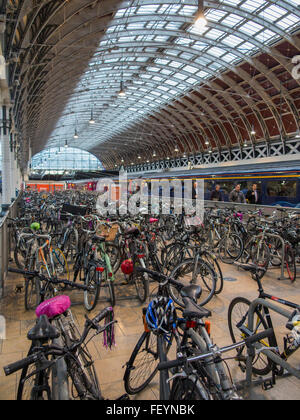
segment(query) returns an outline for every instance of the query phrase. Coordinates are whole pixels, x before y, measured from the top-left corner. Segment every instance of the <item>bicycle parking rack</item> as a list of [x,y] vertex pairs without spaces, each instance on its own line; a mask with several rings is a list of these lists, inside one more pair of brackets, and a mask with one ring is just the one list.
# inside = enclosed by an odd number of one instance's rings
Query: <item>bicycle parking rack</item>
[[[277,279],[281,281],[287,280],[287,279],[285,275],[285,242],[283,238],[277,235],[271,234],[266,235],[269,237],[272,237],[281,241],[282,245],[282,253],[281,270],[281,276]],[[275,269],[278,267],[274,267],[270,266],[269,269]]]
[[[274,362],[276,366],[280,366],[285,373],[281,375],[273,375],[270,377],[265,378],[261,377],[255,380],[252,379],[253,375],[252,368],[252,361],[248,356],[246,371],[246,379],[238,382],[235,384],[238,390],[249,391],[251,397],[251,389],[256,386],[265,386],[265,390],[271,389],[280,378],[295,377],[300,380],[300,370],[293,367],[278,355],[271,350],[266,349],[259,343],[254,343],[255,348],[262,351],[268,358]],[[290,319],[292,313],[272,303],[260,298],[258,298],[252,302],[249,308],[248,321],[248,327],[250,331],[254,331],[254,312],[258,306],[264,306],[271,310],[288,319]]]

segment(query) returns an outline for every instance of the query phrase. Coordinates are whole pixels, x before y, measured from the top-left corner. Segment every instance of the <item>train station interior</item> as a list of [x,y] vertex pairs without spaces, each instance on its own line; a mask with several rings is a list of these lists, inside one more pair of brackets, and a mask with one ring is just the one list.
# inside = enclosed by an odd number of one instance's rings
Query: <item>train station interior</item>
[[[300,7],[300,0],[0,0],[0,400],[98,400],[142,407],[141,400],[167,404],[203,400],[300,400]],[[195,403],[195,414],[200,414],[200,405]]]

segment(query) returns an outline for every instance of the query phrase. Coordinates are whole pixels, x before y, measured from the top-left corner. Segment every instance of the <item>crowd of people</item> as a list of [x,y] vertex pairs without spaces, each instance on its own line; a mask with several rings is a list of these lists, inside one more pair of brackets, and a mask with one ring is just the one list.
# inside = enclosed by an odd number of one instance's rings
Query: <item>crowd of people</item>
[[[231,192],[229,196],[229,201],[233,203],[256,204],[260,204],[261,200],[260,199],[260,194],[257,187],[257,184],[253,184],[251,189],[249,189],[245,196],[244,192],[241,189],[241,185],[237,184],[233,190]],[[211,194],[210,199],[212,201],[224,201],[224,197],[219,184],[217,184]]]

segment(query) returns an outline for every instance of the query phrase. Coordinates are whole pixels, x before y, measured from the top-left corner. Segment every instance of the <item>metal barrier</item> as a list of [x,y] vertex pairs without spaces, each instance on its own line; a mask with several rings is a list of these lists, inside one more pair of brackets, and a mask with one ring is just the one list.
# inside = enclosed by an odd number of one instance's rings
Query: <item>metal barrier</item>
[[298,213],[300,217],[300,210],[299,208],[295,208],[278,206],[256,205],[239,203],[225,202],[213,201],[205,201],[205,207],[208,208],[216,207],[222,209],[227,208],[231,208],[243,212],[260,210],[262,211],[264,215],[271,215],[275,211],[280,215],[282,212],[282,210],[288,211],[290,213]]
[[9,223],[8,218],[13,218],[17,217],[18,213],[18,205],[21,200],[22,193],[20,193],[18,197],[10,206],[7,212],[0,222],[0,298],[2,297],[4,288],[5,280],[6,279],[8,266],[11,253],[11,247],[9,231],[9,226],[8,228]]

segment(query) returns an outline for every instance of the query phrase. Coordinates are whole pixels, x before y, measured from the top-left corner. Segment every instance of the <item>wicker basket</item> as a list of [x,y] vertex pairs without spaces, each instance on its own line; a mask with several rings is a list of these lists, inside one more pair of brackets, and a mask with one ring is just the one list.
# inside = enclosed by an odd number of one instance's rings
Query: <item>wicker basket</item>
[[119,228],[120,227],[116,224],[109,227],[104,225],[100,225],[97,229],[97,235],[100,236],[105,237],[106,239],[106,241],[114,241],[118,232]]

